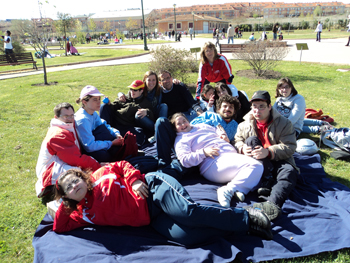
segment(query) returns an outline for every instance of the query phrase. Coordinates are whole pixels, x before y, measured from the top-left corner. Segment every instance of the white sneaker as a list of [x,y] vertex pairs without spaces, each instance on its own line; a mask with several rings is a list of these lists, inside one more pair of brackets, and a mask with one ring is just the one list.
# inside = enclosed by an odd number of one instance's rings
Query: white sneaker
[[230,207],[231,200],[234,193],[232,189],[231,189],[226,185],[217,189],[217,192],[218,200],[221,206],[226,207]]

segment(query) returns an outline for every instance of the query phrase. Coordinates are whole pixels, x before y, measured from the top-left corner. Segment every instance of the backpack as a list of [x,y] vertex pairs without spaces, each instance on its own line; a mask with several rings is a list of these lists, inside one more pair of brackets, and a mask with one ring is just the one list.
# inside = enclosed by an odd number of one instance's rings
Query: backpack
[[330,123],[334,122],[334,119],[327,115],[323,115],[323,111],[321,109],[319,110],[318,111],[310,108],[306,108],[305,111],[305,118],[314,119],[322,120],[323,121],[328,121],[326,122]]

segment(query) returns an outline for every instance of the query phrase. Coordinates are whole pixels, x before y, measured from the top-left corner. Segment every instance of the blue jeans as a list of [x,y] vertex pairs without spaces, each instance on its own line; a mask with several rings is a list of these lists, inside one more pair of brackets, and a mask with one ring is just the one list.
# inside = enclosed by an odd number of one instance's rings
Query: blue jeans
[[277,40],[277,33],[273,33],[273,39],[276,40]]
[[320,120],[314,119],[309,119],[305,118],[303,122],[302,132],[305,133],[312,133],[316,134],[319,133],[320,129],[320,126],[324,125],[322,124],[324,123]]
[[234,41],[233,37],[228,37],[228,43],[229,45],[231,39],[233,45]]
[[135,121],[137,125],[138,126],[148,131],[153,134],[154,132],[154,127],[155,123],[150,118],[146,116],[142,118],[138,117],[135,113]]
[[183,112],[190,123],[195,117],[196,119],[197,115],[196,111],[194,111],[191,107],[187,112]]
[[160,118],[158,117],[163,117],[167,118],[168,114],[168,105],[164,103],[161,103],[157,108],[157,117]]
[[316,37],[316,41],[319,41],[320,43],[321,39],[321,32],[317,32]]
[[186,190],[177,180],[166,174],[158,172],[153,172],[146,174],[145,179],[149,187],[149,195],[147,201],[151,218],[151,225],[161,234],[170,239],[185,245],[192,245],[205,242],[216,236],[224,236],[236,232],[246,232],[249,228],[249,218],[247,212],[241,208],[225,208],[217,206],[202,205],[193,201]]

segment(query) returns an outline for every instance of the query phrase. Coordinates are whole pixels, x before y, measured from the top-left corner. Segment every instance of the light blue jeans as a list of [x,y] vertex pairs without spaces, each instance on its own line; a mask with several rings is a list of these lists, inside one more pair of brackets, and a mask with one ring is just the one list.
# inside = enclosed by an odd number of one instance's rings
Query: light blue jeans
[[233,45],[234,41],[233,37],[228,37],[228,43],[229,45],[231,39]]
[[320,128],[323,124],[323,121],[315,119],[304,119],[303,124],[302,132],[305,133],[312,133],[316,134],[320,132]]

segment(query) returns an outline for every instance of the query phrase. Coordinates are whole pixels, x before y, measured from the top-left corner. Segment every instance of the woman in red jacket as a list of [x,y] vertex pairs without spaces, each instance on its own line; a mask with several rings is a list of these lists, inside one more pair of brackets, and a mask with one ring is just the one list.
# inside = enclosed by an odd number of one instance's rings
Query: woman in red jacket
[[234,77],[231,67],[226,57],[218,53],[214,44],[210,42],[206,42],[204,45],[200,54],[201,56],[201,61],[199,67],[199,74],[197,83],[196,98],[199,99],[203,88],[205,84],[209,84],[211,82],[223,82],[227,84],[231,84],[232,80]]
[[53,231],[60,233],[91,224],[115,226],[142,226],[150,224],[160,233],[169,239],[187,245],[191,245],[206,241],[215,236],[223,236],[235,232],[249,232],[267,239],[272,239],[271,225],[266,215],[259,210],[251,208],[246,210],[242,208],[226,208],[199,204],[194,202],[182,185],[171,176],[158,172],[154,172],[143,175],[125,160],[120,162],[112,163],[99,169],[90,176],[81,171],[72,169],[62,175],[56,184],[56,200],[62,197],[63,201],[56,213],[54,222]]

